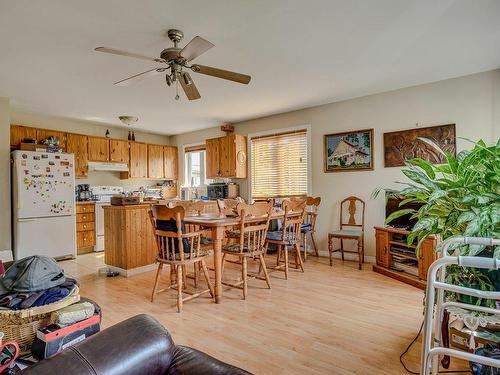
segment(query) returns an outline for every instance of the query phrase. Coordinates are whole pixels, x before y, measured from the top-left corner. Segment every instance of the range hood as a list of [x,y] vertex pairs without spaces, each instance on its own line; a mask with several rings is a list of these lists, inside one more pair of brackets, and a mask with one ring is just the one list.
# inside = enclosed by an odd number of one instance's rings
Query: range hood
[[88,167],[89,171],[110,171],[125,172],[129,170],[128,165],[125,163],[100,162],[93,162],[89,161],[88,163]]

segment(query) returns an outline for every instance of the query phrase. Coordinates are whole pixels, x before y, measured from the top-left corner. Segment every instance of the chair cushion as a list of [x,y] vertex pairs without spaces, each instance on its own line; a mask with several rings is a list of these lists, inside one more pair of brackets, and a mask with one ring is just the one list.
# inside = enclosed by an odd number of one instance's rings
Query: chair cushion
[[[269,240],[279,241],[283,241],[282,237],[283,233],[282,231],[268,231],[267,234],[266,239]],[[294,239],[286,238],[286,240],[289,244],[293,244],[297,242],[297,239]]]
[[[210,255],[210,251],[205,249],[200,249],[198,253],[198,257]],[[181,254],[177,252],[176,254],[175,252],[175,260],[171,255],[168,260],[171,261],[179,261],[181,260],[180,255]],[[190,259],[189,257],[190,253],[188,252],[187,254],[185,251],[184,256],[184,260],[188,260]]]
[[339,237],[359,237],[363,235],[363,231],[358,229],[344,229],[335,231],[329,233],[330,236]]
[[240,231],[238,230],[227,230],[225,233],[227,238],[239,238],[240,236]]
[[214,240],[212,238],[206,237],[201,237],[200,241],[201,245],[210,245],[214,243]]
[[301,232],[304,233],[309,232],[313,229],[312,228],[311,224],[305,223],[307,224],[301,224]]
[[[223,245],[222,250],[224,251],[238,253],[240,252],[240,244],[226,244],[228,245]],[[243,247],[243,252],[248,252],[249,250],[247,246],[245,244]]]

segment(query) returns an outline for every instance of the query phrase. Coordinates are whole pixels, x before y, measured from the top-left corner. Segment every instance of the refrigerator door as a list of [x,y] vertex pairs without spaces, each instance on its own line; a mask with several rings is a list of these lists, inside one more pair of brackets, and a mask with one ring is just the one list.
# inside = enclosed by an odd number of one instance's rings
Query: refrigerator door
[[23,219],[17,219],[14,224],[14,256],[15,260],[21,259],[28,256],[35,255],[43,255],[51,257],[65,257],[69,256],[76,257],[76,225],[75,216],[56,216],[54,217]]
[[14,218],[32,218],[62,216],[75,215],[75,197],[74,188],[75,184],[74,167],[74,154],[44,153],[18,150],[13,152],[13,200]]

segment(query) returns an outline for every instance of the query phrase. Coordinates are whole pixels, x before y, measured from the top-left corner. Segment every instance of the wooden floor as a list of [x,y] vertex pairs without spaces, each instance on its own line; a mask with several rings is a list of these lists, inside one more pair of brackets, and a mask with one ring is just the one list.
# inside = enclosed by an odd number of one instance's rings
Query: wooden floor
[[[263,280],[250,280],[247,300],[243,302],[241,290],[224,288],[224,298],[221,304],[212,303],[208,295],[185,303],[181,315],[176,312],[174,291],[162,293],[151,304],[150,295],[155,273],[150,272],[128,278],[122,277],[109,278],[97,274],[97,269],[103,266],[103,253],[82,255],[75,260],[60,262],[67,274],[77,277],[81,283],[81,294],[99,302],[103,311],[103,326],[107,327],[134,315],[142,313],[150,314],[160,321],[171,333],[176,343],[190,346],[208,353],[222,360],[257,374],[406,374],[399,363],[399,355],[414,337],[422,320],[422,291],[373,272],[367,263],[360,272],[354,262],[335,262],[333,268],[329,267],[327,259],[310,257],[305,264],[305,274],[292,272],[288,281],[284,280],[282,272],[271,272],[272,290],[265,289]],[[418,343],[405,359],[412,370],[418,370],[420,347]],[[224,277],[230,280],[238,277],[237,270],[227,266]],[[164,282],[168,281],[168,272],[164,272]]]

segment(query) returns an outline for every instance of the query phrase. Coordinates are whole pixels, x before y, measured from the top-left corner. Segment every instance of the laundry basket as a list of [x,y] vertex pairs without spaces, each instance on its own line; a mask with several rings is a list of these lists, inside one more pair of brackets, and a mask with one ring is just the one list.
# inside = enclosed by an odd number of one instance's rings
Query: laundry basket
[[0,310],[0,332],[4,332],[6,340],[15,340],[18,344],[22,352],[29,351],[37,331],[40,327],[44,327],[52,323],[51,318],[51,313],[72,304],[79,302],[80,298],[79,289],[75,284],[75,288],[70,295],[54,303],[28,309],[18,310]]

